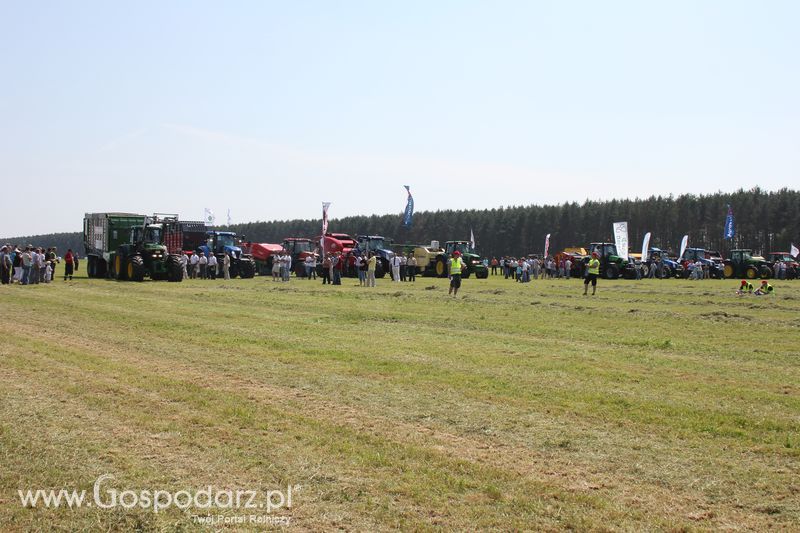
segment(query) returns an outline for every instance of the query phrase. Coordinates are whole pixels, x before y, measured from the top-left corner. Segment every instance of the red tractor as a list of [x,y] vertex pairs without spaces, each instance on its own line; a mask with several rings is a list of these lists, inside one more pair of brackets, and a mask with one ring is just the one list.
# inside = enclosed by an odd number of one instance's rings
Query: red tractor
[[319,240],[315,241],[305,238],[285,238],[282,244],[283,250],[291,255],[292,261],[292,269],[295,273],[297,277],[306,277],[306,272],[304,264],[309,255],[318,259],[317,246]]
[[788,252],[771,252],[768,257],[768,261],[773,262],[773,270],[780,263],[785,264],[785,279],[796,279],[800,270],[800,264],[797,259]]

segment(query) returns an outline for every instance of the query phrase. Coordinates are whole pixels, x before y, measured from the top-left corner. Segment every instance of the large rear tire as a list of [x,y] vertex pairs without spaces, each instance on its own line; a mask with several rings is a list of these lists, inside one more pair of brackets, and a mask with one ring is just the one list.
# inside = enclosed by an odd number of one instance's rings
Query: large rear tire
[[134,255],[127,260],[126,271],[127,278],[132,281],[142,282],[144,278],[145,270],[144,261],[140,255]]
[[437,276],[441,278],[447,277],[448,273],[448,269],[447,267],[446,260],[443,256],[439,256],[436,261],[435,271]]
[[116,278],[118,280],[123,281],[127,279],[126,272],[124,257],[119,253],[117,253],[114,258],[113,263],[113,273],[112,277]]
[[177,255],[169,255],[166,262],[167,278],[169,282],[181,282],[183,278],[183,274],[180,259]]
[[755,266],[748,266],[745,272],[745,277],[748,279],[755,279],[758,277],[759,273]]
[[607,265],[604,271],[604,276],[606,279],[613,280],[619,278],[619,269],[616,264],[611,264]]
[[671,267],[667,265],[662,265],[662,274],[661,279],[668,279],[673,277],[674,273]]
[[773,273],[772,269],[767,266],[762,266],[759,268],[759,272],[761,279],[769,279],[773,277]]
[[724,278],[730,279],[734,277],[735,272],[732,264],[725,264],[723,268],[723,274]]
[[[249,279],[254,277],[255,273],[255,268],[252,260],[242,260],[240,263],[240,277],[243,279]],[[305,269],[301,263],[297,265],[303,267],[303,271],[305,274]]]

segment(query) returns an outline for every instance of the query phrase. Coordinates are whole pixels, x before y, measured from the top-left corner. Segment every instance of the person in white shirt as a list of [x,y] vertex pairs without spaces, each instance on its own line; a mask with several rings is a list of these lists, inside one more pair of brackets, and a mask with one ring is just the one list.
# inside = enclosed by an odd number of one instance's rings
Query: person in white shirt
[[402,254],[397,254],[400,258],[400,280],[404,282],[406,281],[407,277],[407,261],[406,257]]
[[291,255],[287,253],[283,257],[283,267],[284,265],[283,274],[283,281],[286,282],[290,281],[290,277],[292,264],[292,259]]
[[309,255],[305,258],[304,263],[305,271],[307,280],[311,280],[313,275],[316,280],[315,273],[315,261],[313,255]]
[[184,280],[188,278],[187,266],[188,262],[188,258],[183,250],[181,252],[180,259],[180,263],[182,270],[182,279],[185,279]]
[[565,264],[565,275],[566,279],[570,279],[571,274],[572,262],[570,259],[566,259]]
[[392,274],[394,282],[400,282],[400,271],[401,259],[399,255],[395,254],[391,261]]
[[231,259],[229,254],[227,253],[226,253],[223,258],[222,266],[224,278],[226,280],[230,280],[230,263]]
[[200,271],[200,279],[207,279],[208,275],[207,273],[208,257],[204,253],[200,253],[200,257],[198,262]]
[[271,271],[272,275],[273,282],[278,281],[281,275],[282,263],[283,259],[282,258],[283,256],[280,252],[272,257],[272,267]]
[[45,270],[45,277],[44,282],[49,284],[52,279],[52,271],[51,262],[47,260]]
[[196,279],[199,274],[199,253],[194,253],[191,257],[190,263],[191,265],[191,278]]
[[207,269],[208,267],[207,276],[210,279],[216,279],[218,262],[217,258],[214,254],[209,254],[208,262]]

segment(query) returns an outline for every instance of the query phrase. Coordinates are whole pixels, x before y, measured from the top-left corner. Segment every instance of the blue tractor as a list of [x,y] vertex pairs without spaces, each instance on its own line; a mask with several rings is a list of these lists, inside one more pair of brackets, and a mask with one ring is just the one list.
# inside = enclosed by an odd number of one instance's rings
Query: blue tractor
[[680,262],[669,257],[667,251],[655,247],[651,247],[649,252],[650,256],[647,266],[648,270],[654,268],[658,268],[658,261],[660,258],[660,277],[658,271],[655,276],[664,279],[683,276],[683,267]]
[[197,247],[196,253],[201,253],[208,257],[212,252],[216,257],[221,266],[226,254],[230,256],[230,263],[229,272],[231,277],[253,278],[255,274],[255,263],[251,255],[243,253],[239,243],[243,240],[244,236],[240,237],[233,232],[219,231],[206,231],[206,243]]
[[371,252],[375,254],[378,260],[375,273],[376,278],[383,278],[387,272],[391,272],[391,261],[395,254],[388,246],[387,239],[381,236],[358,235],[356,239],[357,243],[356,251],[359,253],[367,253]]
[[699,260],[704,267],[708,267],[710,277],[716,279],[724,279],[724,263],[720,260],[715,260],[713,255],[704,249],[700,248],[687,248],[682,256],[683,262],[683,277],[688,278],[690,274],[689,268],[687,268],[689,263],[693,263]]

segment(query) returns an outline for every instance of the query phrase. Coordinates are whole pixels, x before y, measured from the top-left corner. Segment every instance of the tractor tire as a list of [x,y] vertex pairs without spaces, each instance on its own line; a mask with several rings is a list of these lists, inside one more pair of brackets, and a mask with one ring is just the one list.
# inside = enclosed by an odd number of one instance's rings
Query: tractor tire
[[649,269],[650,267],[646,264],[642,263],[641,266],[641,271],[643,280],[644,279],[648,278],[649,273]]
[[[304,263],[296,262],[293,268],[295,275],[297,278],[301,278],[306,277],[306,271]],[[243,279],[246,276],[242,275]]]
[[472,273],[467,269],[463,271],[462,275],[462,279],[468,279]]
[[759,275],[759,273],[755,266],[748,266],[745,271],[745,278],[750,279],[756,279]]
[[[254,264],[252,260],[244,260],[240,262],[240,270],[239,274],[242,279],[250,279],[254,277],[255,273],[255,268]],[[302,265],[298,263],[298,266],[302,266]],[[304,274],[306,270],[303,268]]]
[[733,278],[735,273],[733,266],[734,265],[726,264],[723,268],[723,277],[729,279]]
[[124,258],[121,254],[117,253],[114,258],[113,265],[113,277],[118,280],[123,281],[127,279],[126,273],[125,262]]
[[95,267],[96,277],[101,278],[106,278],[108,275],[108,263],[104,260],[100,258],[95,258],[97,260],[95,261],[96,269]]
[[773,277],[774,275],[773,270],[767,266],[761,266],[759,269],[760,278],[763,279],[769,279]]
[[446,260],[442,255],[436,259],[435,271],[438,278],[444,278],[448,276],[448,270]]
[[674,273],[672,269],[672,268],[667,265],[662,265],[662,274],[661,279],[668,279],[674,277]]
[[604,271],[604,278],[611,280],[617,279],[619,276],[619,269],[617,265],[612,263],[607,265]]
[[167,278],[168,282],[181,282],[183,278],[183,270],[181,265],[180,258],[176,255],[169,255],[166,262]]
[[386,273],[386,269],[383,265],[383,262],[379,261],[378,261],[376,265],[375,274],[375,278],[377,279],[381,279],[385,277]]
[[143,281],[145,273],[144,261],[140,255],[134,255],[128,259],[125,270],[127,279],[139,282]]
[[797,269],[793,268],[788,268],[786,271],[786,279],[793,280],[791,279],[796,279],[798,274]]
[[488,268],[487,270],[478,272],[476,272],[476,279],[487,279],[489,274]]

